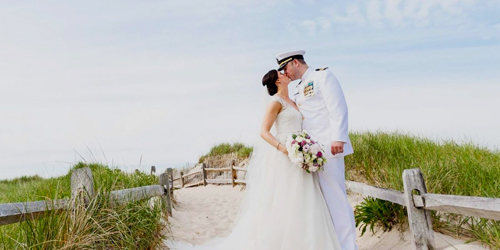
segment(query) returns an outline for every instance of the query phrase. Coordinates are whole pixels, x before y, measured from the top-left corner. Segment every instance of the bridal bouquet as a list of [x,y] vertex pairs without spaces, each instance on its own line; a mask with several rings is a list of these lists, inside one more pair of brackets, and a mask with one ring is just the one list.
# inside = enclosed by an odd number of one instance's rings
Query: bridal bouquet
[[288,155],[293,163],[304,169],[309,173],[318,171],[319,170],[323,170],[323,166],[326,162],[326,158],[324,156],[324,152],[322,148],[318,142],[312,140],[305,130],[301,134],[292,134],[287,140],[286,144]]

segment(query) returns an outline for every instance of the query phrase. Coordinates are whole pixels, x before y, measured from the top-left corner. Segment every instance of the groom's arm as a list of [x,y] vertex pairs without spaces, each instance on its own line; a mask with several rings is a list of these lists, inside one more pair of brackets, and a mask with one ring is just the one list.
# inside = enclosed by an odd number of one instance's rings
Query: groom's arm
[[338,81],[334,75],[330,70],[326,70],[323,72],[323,78],[320,82],[320,87],[329,115],[329,121],[331,129],[331,148],[332,154],[341,153],[343,152],[344,143],[348,142],[348,109],[342,89]]

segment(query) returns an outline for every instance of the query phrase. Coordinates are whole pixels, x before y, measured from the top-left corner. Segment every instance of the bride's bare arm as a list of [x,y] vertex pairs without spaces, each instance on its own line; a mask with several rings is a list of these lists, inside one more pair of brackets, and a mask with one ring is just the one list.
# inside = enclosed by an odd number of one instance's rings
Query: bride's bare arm
[[265,112],[264,118],[262,122],[261,130],[260,134],[262,138],[272,146],[276,148],[282,152],[286,154],[288,154],[287,150],[285,145],[281,144],[270,132],[270,130],[272,126],[275,121],[278,114],[282,107],[281,103],[275,102],[271,102],[268,106]]

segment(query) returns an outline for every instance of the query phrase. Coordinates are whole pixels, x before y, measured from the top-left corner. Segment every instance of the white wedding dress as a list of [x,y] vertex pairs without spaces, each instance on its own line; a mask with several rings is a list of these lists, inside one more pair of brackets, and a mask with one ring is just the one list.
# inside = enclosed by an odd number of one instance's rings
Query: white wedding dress
[[[320,188],[316,174],[309,174],[299,167],[292,164],[289,157],[265,142],[254,146],[254,152],[248,166],[246,194],[232,232],[227,237],[217,238],[203,245],[193,246],[185,242],[175,242],[168,244],[170,249],[221,250],[341,250],[328,209]],[[276,138],[284,145],[289,135],[302,131],[302,116],[300,112],[276,95],[270,100],[281,103],[283,108],[278,115],[274,125],[277,133]]]

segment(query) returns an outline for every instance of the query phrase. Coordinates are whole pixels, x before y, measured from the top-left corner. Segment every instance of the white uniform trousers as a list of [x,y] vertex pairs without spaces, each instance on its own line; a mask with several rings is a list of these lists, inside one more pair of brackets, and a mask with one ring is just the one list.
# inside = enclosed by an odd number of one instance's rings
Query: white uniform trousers
[[328,158],[323,171],[318,172],[320,185],[325,199],[329,209],[338,238],[343,250],[357,250],[356,239],[356,231],[353,210],[347,199],[345,183],[345,172],[344,157],[339,157],[337,158]]

